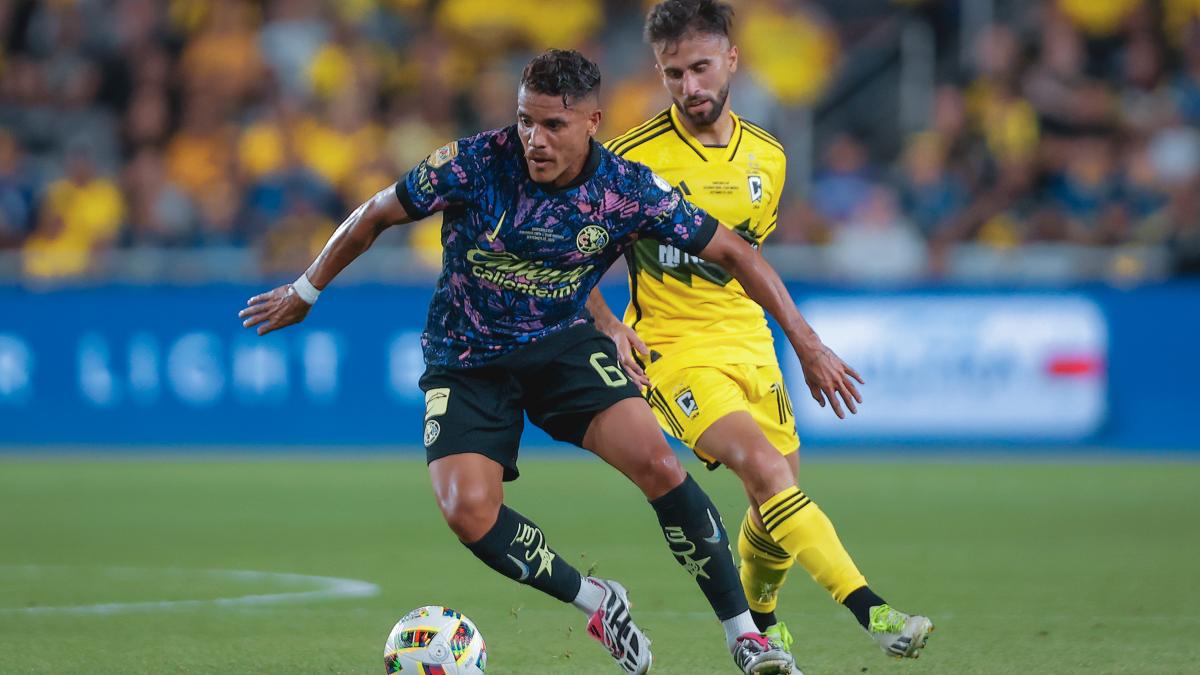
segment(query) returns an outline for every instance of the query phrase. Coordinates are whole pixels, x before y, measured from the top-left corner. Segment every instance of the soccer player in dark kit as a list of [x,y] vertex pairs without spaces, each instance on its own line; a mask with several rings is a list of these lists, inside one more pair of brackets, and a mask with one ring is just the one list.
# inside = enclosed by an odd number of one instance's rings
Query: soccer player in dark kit
[[[427,367],[420,384],[426,396],[424,441],[436,498],[449,526],[471,552],[495,571],[579,608],[589,617],[587,628],[627,673],[645,673],[651,665],[650,643],[631,620],[626,589],[612,581],[584,577],[548,545],[547,537],[534,523],[503,503],[503,482],[517,478],[517,455],[524,413],[553,437],[588,449],[628,477],[646,496],[657,515],[671,553],[701,588],[725,630],[727,647],[743,673],[792,673],[792,656],[758,632],[749,613],[718,510],[680,464],[663,437],[650,407],[618,364],[613,342],[595,328],[584,302],[604,271],[638,239],[647,236],[724,266],[782,325],[807,328],[776,274],[754,250],[644,166],[618,158],[592,140],[600,123],[598,67],[577,52],[551,50],[530,61],[522,76],[515,125],[456,141],[436,150],[401,179],[357,208],[340,226],[316,260],[296,281],[250,299],[240,316],[261,335],[303,321],[322,290],[386,228],[443,211],[443,264],[421,342]],[[848,368],[833,356],[819,374],[829,396],[844,386]]]

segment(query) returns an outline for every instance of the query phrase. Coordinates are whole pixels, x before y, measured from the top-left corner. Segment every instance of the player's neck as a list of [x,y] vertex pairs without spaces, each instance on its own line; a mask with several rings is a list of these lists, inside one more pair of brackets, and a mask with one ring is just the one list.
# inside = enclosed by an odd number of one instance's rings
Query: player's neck
[[727,101],[725,106],[720,115],[713,124],[705,126],[697,126],[685,115],[681,114],[677,116],[685,128],[701,145],[716,147],[727,146],[731,140],[735,127],[730,105]]

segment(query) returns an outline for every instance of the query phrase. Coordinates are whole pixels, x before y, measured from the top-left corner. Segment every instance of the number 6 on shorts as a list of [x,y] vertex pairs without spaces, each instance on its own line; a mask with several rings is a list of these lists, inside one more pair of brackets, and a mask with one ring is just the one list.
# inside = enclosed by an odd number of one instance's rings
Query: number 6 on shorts
[[604,352],[595,352],[590,357],[590,363],[606,384],[610,387],[619,387],[625,385],[628,381],[626,376],[619,366],[613,365],[604,365],[601,363],[610,357]]

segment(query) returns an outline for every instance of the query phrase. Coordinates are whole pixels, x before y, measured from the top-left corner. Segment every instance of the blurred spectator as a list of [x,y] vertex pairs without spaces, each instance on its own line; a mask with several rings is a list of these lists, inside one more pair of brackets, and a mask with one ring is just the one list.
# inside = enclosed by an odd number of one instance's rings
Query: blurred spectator
[[180,69],[186,91],[204,96],[210,105],[222,110],[234,107],[244,102],[263,81],[263,72],[254,20],[257,10],[249,3],[242,0],[214,0],[208,10],[203,26],[195,38],[187,43],[180,60]]
[[312,82],[308,76],[309,66],[328,37],[329,25],[320,18],[318,9],[319,5],[315,0],[272,0],[267,3],[267,20],[259,33],[258,44],[264,59],[286,96],[293,97],[303,97],[309,94]]
[[161,153],[151,146],[143,146],[124,170],[123,183],[129,202],[129,242],[136,246],[168,246],[173,247],[193,245],[198,237],[198,216],[191,202],[181,189],[170,181]]
[[1047,136],[1058,137],[1092,133],[1103,133],[1111,129],[1115,111],[1109,87],[1086,74],[1084,44],[1078,32],[1067,21],[1051,18],[1042,29],[1038,60],[1024,81],[1024,93],[1037,112],[1040,125]]
[[1018,80],[1017,65],[1019,47],[1016,35],[1010,27],[1002,24],[992,24],[985,29],[974,44],[972,80],[967,89],[967,105],[975,130],[986,130],[986,119],[997,95],[997,88],[1011,93]]
[[836,225],[849,221],[857,208],[867,201],[875,186],[874,173],[868,165],[865,148],[852,135],[843,133],[832,139],[824,154],[824,163],[815,178],[810,196],[814,208],[819,215]]
[[912,140],[905,152],[898,181],[903,209],[910,216],[917,227],[928,239],[944,232],[967,203],[967,189],[961,179],[948,170],[946,162],[947,149],[939,136],[932,133],[919,134]]
[[[622,134],[647,120],[668,107],[671,103],[669,96],[665,91],[659,73],[652,63],[647,63],[645,67],[632,76],[617,83],[605,96],[601,138],[607,140]],[[735,93],[734,97],[738,102],[738,114],[746,114]]]
[[197,96],[192,98],[184,113],[182,126],[169,141],[166,150],[167,169],[173,181],[177,184],[193,199],[200,199],[217,185],[230,179],[233,167],[234,128],[223,121],[217,108],[218,103],[208,96]]
[[24,260],[26,275],[37,278],[55,278],[79,276],[88,272],[95,262],[95,253],[109,247],[116,239],[125,215],[124,200],[115,182],[96,174],[95,166],[88,148],[78,147],[72,149],[67,162],[67,176],[48,185],[37,228],[24,243]]
[[31,166],[25,160],[19,147],[10,134],[0,128],[0,248],[7,248],[19,244],[32,228],[35,214],[36,179],[33,174]]
[[892,191],[883,186],[871,186],[863,200],[856,205],[845,226],[837,229],[829,246],[829,260],[831,267],[839,277],[877,283],[891,283],[915,280],[923,274],[927,264],[924,240],[904,217]]
[[36,14],[34,30],[45,34],[44,43],[39,40],[35,42],[35,49],[43,59],[39,69],[43,84],[51,102],[57,107],[79,107],[87,105],[95,99],[101,82],[97,59],[98,54],[86,44],[88,39],[86,19],[83,13],[83,8],[72,3],[45,3],[39,7],[40,11]]
[[1092,244],[1113,243],[1121,239],[1124,217],[1122,186],[1113,156],[1111,141],[1102,137],[1090,137],[1074,140],[1065,169],[1051,178],[1047,190],[1047,200],[1067,222],[1057,229],[1064,237],[1077,243]]
[[124,122],[123,135],[125,155],[132,155],[136,149],[147,145],[158,147],[165,145],[170,129],[170,113],[168,97],[166,89],[150,84],[146,84],[137,88],[132,96]]
[[266,233],[261,246],[261,266],[264,273],[271,276],[284,276],[307,267],[332,234],[335,226],[332,220],[318,211],[317,207],[305,193],[292,192],[294,199],[287,204],[288,208]]
[[1123,80],[1119,105],[1122,125],[1133,134],[1143,136],[1168,120],[1171,112],[1171,100],[1162,81],[1162,57],[1157,42],[1148,35],[1139,35],[1129,41],[1124,53]]
[[384,130],[368,118],[363,92],[355,87],[347,87],[329,100],[324,116],[306,118],[299,123],[293,137],[298,155],[305,166],[320,176],[340,193],[345,193],[355,172],[362,166],[373,162],[383,148]]
[[[330,183],[302,162],[296,146],[297,132],[283,128],[280,138],[279,163],[258,176],[248,189],[239,220],[241,225],[240,239],[253,243],[270,234],[285,219],[292,218],[292,229],[300,221],[305,232],[313,228],[308,221],[316,219],[328,222],[340,216],[344,207]],[[292,250],[290,242],[285,248],[278,237],[273,240],[275,247]],[[284,239],[290,241],[291,235],[284,234]]]
[[1124,204],[1130,220],[1130,239],[1144,243],[1161,244],[1171,236],[1171,227],[1168,210],[1169,197],[1162,179],[1151,158],[1148,143],[1135,140],[1126,150],[1123,171]]
[[835,73],[838,54],[837,36],[824,17],[812,3],[783,0],[766,0],[743,5],[743,15],[739,17],[738,45],[747,63],[753,64],[752,71],[759,81],[780,101],[789,105],[814,103]]

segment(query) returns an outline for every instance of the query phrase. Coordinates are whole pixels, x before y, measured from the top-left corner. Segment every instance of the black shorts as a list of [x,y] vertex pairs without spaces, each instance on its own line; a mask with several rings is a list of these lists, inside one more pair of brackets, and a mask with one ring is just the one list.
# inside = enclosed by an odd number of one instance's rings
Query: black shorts
[[489,457],[504,467],[504,481],[518,478],[517,455],[526,412],[530,420],[555,439],[580,446],[593,416],[622,400],[641,396],[620,366],[613,341],[590,324],[573,327],[526,346],[480,367],[460,369],[429,365],[419,382],[425,395],[426,407],[423,436],[429,462],[452,454],[475,453]]

